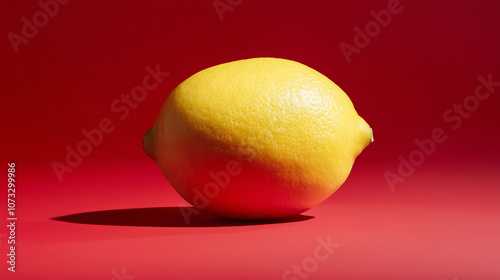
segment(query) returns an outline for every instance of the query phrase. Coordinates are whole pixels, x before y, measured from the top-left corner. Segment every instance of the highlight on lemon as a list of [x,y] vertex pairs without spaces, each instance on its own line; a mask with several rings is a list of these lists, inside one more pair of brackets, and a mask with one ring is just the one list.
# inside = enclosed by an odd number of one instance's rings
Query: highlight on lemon
[[196,208],[223,217],[239,219],[268,219],[290,217],[303,212],[319,204],[335,192],[346,180],[356,158],[373,139],[372,129],[357,113],[351,101],[344,91],[328,78],[315,70],[298,62],[276,58],[253,58],[221,64],[200,71],[179,84],[167,98],[153,126],[145,135],[143,140],[144,150],[158,165],[163,174],[180,196]]

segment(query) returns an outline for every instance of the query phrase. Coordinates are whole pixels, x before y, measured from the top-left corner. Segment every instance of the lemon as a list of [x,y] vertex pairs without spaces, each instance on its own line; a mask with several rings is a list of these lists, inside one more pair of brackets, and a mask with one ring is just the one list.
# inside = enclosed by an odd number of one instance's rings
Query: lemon
[[166,178],[177,192],[187,201],[197,208],[224,217],[242,219],[267,219],[293,216],[309,209],[326,199],[344,183],[350,172],[355,159],[368,144],[373,141],[371,128],[357,113],[347,95],[332,81],[312,68],[291,60],[272,58],[253,58],[221,64],[198,72],[177,86],[168,97],[153,127],[144,136],[143,143],[145,152],[155,161]]

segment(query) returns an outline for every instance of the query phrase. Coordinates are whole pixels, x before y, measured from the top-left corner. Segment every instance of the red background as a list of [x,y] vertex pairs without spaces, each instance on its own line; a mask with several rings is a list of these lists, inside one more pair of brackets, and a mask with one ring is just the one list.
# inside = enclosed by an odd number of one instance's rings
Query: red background
[[[1,160],[7,174],[7,162],[15,161],[17,182],[16,273],[7,272],[7,203],[0,204],[0,270],[1,279],[129,279],[214,279],[281,279],[285,271],[313,257],[318,237],[341,245],[306,276],[310,279],[500,279],[500,208],[499,87],[485,100],[481,100],[455,130],[442,114],[467,100],[472,103],[479,75],[500,82],[500,1],[401,1],[402,12],[392,14],[391,21],[348,61],[340,49],[341,41],[354,45],[355,27],[361,28],[374,19],[370,12],[384,10],[391,1],[220,1],[235,4],[221,19],[211,1],[72,1],[59,7],[59,11],[25,44],[20,44],[18,54],[9,40],[9,31],[22,36],[23,16],[31,21],[41,7],[36,1],[9,1],[1,4],[0,80],[1,102]],[[269,223],[230,222],[203,215],[195,216],[189,227],[182,221],[177,206],[186,203],[173,191],[156,166],[142,151],[141,137],[152,125],[166,97],[180,82],[201,69],[228,61],[260,56],[281,57],[301,62],[323,73],[343,88],[352,100],[358,112],[374,129],[375,141],[359,157],[347,182],[329,199],[295,219]],[[65,163],[67,144],[74,149],[84,138],[82,130],[97,129],[102,118],[109,118],[115,127],[71,173],[64,173],[60,182],[51,165],[54,161]],[[142,83],[146,67],[159,65],[160,70],[171,73],[123,120],[109,108],[113,101]],[[429,138],[436,127],[444,130],[446,141],[436,144],[434,152],[420,160],[412,173],[391,187],[385,176],[389,171],[397,175],[401,157],[407,160],[418,148],[414,141]],[[7,182],[2,193],[7,196]]]

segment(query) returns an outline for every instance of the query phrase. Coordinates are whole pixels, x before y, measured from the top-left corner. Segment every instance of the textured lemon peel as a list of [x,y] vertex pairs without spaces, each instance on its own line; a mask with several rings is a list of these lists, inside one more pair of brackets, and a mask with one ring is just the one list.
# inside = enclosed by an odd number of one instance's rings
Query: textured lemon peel
[[[182,189],[184,182],[191,182],[189,185],[203,187],[207,182],[207,174],[198,174],[194,169],[212,162],[209,155],[220,154],[223,162],[212,169],[222,169],[228,161],[236,159],[245,164],[247,169],[266,170],[275,178],[277,186],[267,186],[280,188],[284,200],[309,194],[319,202],[340,187],[347,177],[357,156],[373,139],[373,131],[364,120],[361,126],[354,126],[360,118],[354,109],[352,102],[338,86],[320,73],[300,63],[281,59],[267,58],[258,58],[223,64],[200,71],[183,82],[174,90],[160,113],[161,124],[154,127],[161,142],[155,144],[160,150],[155,152],[158,164],[175,189]],[[252,161],[244,162],[247,154],[252,154]],[[188,162],[197,162],[192,166],[181,166]],[[189,200],[188,191],[184,191],[182,196]],[[243,146],[246,152],[242,154],[239,148]],[[195,148],[191,152],[186,147]]]

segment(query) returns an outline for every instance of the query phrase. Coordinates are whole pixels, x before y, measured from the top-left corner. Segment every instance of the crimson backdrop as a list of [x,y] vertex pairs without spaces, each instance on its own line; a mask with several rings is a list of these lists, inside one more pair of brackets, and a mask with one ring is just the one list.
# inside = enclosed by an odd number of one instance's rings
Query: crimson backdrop
[[[7,181],[3,182],[0,215],[0,273],[2,279],[179,279],[282,279],[414,279],[500,279],[500,172],[499,121],[500,1],[424,1],[420,0],[342,1],[256,1],[244,0],[170,1],[7,1],[1,4],[0,86],[1,96],[1,157],[6,176],[8,162],[16,162],[16,273],[8,272]],[[142,151],[141,136],[151,127],[166,97],[180,82],[201,69],[224,62],[259,56],[280,57],[299,61],[325,74],[347,92],[360,115],[374,128],[375,142],[360,155],[346,184],[324,203],[293,220],[271,223],[242,223],[223,221],[199,215],[186,227],[176,207],[186,203],[173,191],[156,166]],[[318,259],[319,240],[330,240],[336,247]],[[156,71],[156,79],[148,80],[146,95],[140,92],[144,77]],[[94,145],[86,146],[84,130],[95,136]],[[79,149],[85,157],[68,157],[69,150]],[[134,91],[137,101],[120,99]],[[101,140],[95,129],[104,130]]]

